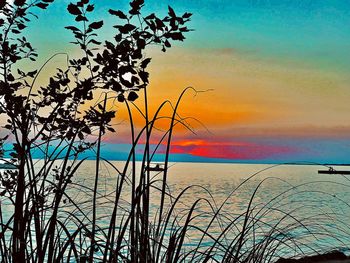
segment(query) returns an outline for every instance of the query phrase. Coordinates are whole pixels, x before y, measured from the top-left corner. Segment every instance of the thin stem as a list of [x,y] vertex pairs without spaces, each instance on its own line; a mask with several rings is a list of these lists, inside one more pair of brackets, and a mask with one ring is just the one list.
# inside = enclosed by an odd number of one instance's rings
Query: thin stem
[[98,187],[98,181],[99,177],[101,146],[101,142],[102,136],[104,132],[104,122],[103,117],[105,113],[107,100],[107,95],[106,93],[103,106],[98,138],[97,144],[96,165],[95,176],[95,180],[93,192],[93,196],[92,221],[91,243],[89,261],[91,263],[93,262],[93,256],[95,248],[96,243],[95,239],[96,223],[96,207],[97,203],[96,202]]

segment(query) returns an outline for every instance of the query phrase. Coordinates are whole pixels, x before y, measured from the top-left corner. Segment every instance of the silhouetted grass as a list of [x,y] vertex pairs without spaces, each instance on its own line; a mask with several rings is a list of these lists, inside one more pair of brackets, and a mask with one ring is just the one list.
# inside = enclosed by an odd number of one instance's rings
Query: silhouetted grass
[[[151,59],[143,56],[144,48],[151,44],[161,45],[163,51],[172,46],[170,42],[185,40],[184,34],[190,31],[186,25],[192,15],[188,12],[178,17],[170,6],[164,19],[153,14],[141,16],[143,1],[131,1],[128,13],[110,9],[108,13],[117,19],[115,42],[105,41],[103,46],[95,39],[97,30],[103,26],[103,21],[90,21],[87,17],[95,8],[88,0],[68,4],[67,10],[79,25],[66,27],[74,36],[76,45],[81,49],[83,57],[71,60],[65,52],[54,55],[37,71],[24,72],[19,69],[16,76],[12,75],[13,66],[21,59],[35,60],[38,55],[26,39],[14,37],[24,29],[33,8],[47,9],[52,0],[29,1],[0,2],[1,14],[5,19],[1,19],[0,113],[8,118],[5,128],[11,136],[0,139],[2,145],[8,143],[13,147],[1,147],[0,155],[11,156],[2,160],[16,168],[2,170],[0,180],[0,263],[35,262],[170,262],[273,262],[280,256],[298,256],[321,252],[331,247],[322,243],[323,238],[332,239],[345,247],[349,246],[349,227],[341,212],[320,206],[319,200],[305,199],[305,195],[326,197],[330,195],[327,191],[311,188],[312,184],[341,184],[329,181],[291,185],[276,178],[269,178],[256,182],[257,176],[274,166],[255,173],[235,187],[223,202],[219,202],[204,186],[192,184],[176,192],[169,184],[171,144],[176,127],[181,125],[194,132],[188,120],[200,121],[193,118],[180,116],[179,107],[186,92],[200,93],[192,88],[185,89],[174,104],[165,100],[152,115],[149,111],[147,66]],[[129,116],[131,148],[122,169],[103,157],[103,136],[108,131],[114,132],[110,122],[115,116],[115,110],[108,107],[117,101],[125,105]],[[58,69],[57,74],[51,77],[46,87],[36,88],[36,81],[45,66],[58,55],[64,55],[67,62],[67,70]],[[257,198],[259,191],[272,180],[280,180],[282,187],[279,192],[261,200]],[[251,193],[242,209],[232,205],[236,197],[245,192]],[[90,151],[94,161],[94,168],[84,172],[84,164],[88,158],[81,155]],[[107,184],[112,190],[101,191],[105,170],[110,173]],[[140,129],[135,123],[136,115],[142,116],[144,123]],[[143,93],[143,107],[134,103],[138,96]],[[154,167],[157,157],[163,158],[160,166]],[[159,128],[164,121],[169,125],[164,129]],[[345,202],[340,198],[334,197],[338,203]],[[186,195],[192,195],[190,204]],[[83,104],[91,106],[86,111]],[[39,161],[34,156],[41,156]]]
[[[171,139],[175,125],[186,125],[177,112],[182,97],[190,88],[182,93],[169,119],[169,127],[159,141],[157,147],[165,143],[165,157],[162,164],[163,170],[154,172],[150,171],[157,148],[151,150],[150,140],[156,127],[157,121],[165,117],[161,115],[162,109],[171,102],[164,102],[152,117],[143,112],[146,125],[137,132],[133,120],[132,104],[125,102],[129,111],[132,145],[129,155],[122,170],[117,169],[113,163],[102,158],[101,151],[102,136],[100,132],[96,146],[95,176],[92,186],[73,181],[85,160],[72,159],[71,144],[56,148],[39,161],[28,159],[26,173],[26,189],[24,203],[28,210],[28,214],[21,223],[25,226],[26,257],[32,262],[228,262],[273,262],[280,256],[297,256],[322,252],[327,248],[323,246],[317,247],[317,239],[328,236],[347,247],[349,230],[347,222],[339,222],[330,228],[327,224],[342,217],[337,211],[323,211],[318,207],[319,203],[311,200],[295,200],[293,208],[289,207],[290,198],[305,193],[326,196],[331,194],[318,190],[312,190],[307,187],[320,182],[311,182],[292,186],[280,179],[267,177],[254,186],[248,184],[265,169],[249,177],[236,187],[223,203],[218,204],[208,190],[200,186],[190,185],[174,196],[168,186],[169,162]],[[4,212],[0,209],[1,235],[1,262],[11,262],[11,240],[13,215],[7,215],[4,222]],[[249,187],[252,192],[244,210],[228,211],[227,202],[244,187]],[[259,191],[270,180],[280,180],[284,187],[280,193],[273,195],[264,202],[255,199]],[[107,194],[99,193],[101,165],[107,165],[109,173],[114,173],[114,182],[107,182],[115,185],[115,190]],[[193,198],[192,204],[182,202],[184,196],[196,187],[208,197]],[[142,162],[136,161],[136,146],[143,146]],[[88,197],[82,202],[74,199],[74,194],[77,190]],[[110,214],[99,214],[99,207],[107,207]],[[2,197],[14,205],[12,195]],[[318,212],[300,214],[302,210]],[[340,184],[325,180],[324,184]],[[107,94],[102,102],[106,105]],[[48,145],[40,145],[48,150]],[[30,208],[34,201],[37,205]]]

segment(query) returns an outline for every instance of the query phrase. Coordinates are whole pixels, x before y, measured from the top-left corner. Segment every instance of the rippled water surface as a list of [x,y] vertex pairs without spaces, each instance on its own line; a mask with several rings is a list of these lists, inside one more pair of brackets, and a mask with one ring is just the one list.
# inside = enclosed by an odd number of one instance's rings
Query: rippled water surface
[[[205,228],[215,212],[219,208],[225,224],[238,218],[237,225],[242,224],[243,218],[241,214],[246,212],[250,201],[251,217],[256,217],[260,220],[256,225],[262,235],[268,235],[272,224],[282,229],[278,234],[295,237],[300,236],[305,236],[302,242],[315,245],[312,249],[317,248],[324,250],[336,247],[345,251],[349,244],[349,231],[347,223],[350,213],[350,181],[346,176],[318,174],[318,170],[327,168],[314,165],[277,165],[255,164],[223,164],[201,163],[175,163],[170,166],[168,177],[169,192],[175,197],[186,187],[191,186],[181,198],[177,206],[179,213],[184,213],[198,198],[203,198],[197,207],[198,213],[203,212],[198,220],[193,221],[196,226]],[[100,194],[107,194],[113,191],[114,183],[118,175],[110,169],[106,165],[100,177]],[[85,185],[92,185],[94,163],[88,161],[80,171],[76,179]],[[151,201],[153,215],[157,215],[160,194],[154,189]],[[214,223],[209,230],[214,235],[220,235],[224,226]],[[202,235],[194,231],[187,241],[188,245],[195,244]],[[104,208],[102,203],[100,209],[101,214],[107,217],[110,213],[108,205]],[[126,185],[124,197],[126,206],[129,201],[128,186]],[[227,238],[231,240],[240,232],[232,230]],[[122,170],[124,162],[113,162],[115,166]],[[86,196],[80,191],[75,198],[83,200]],[[160,179],[162,175],[154,173],[154,180]],[[340,170],[350,169],[349,167],[334,167]],[[305,224],[302,228],[300,224]],[[212,242],[208,240],[208,245]],[[314,233],[318,234],[317,238]]]
[[[198,244],[202,235],[196,228],[206,229],[216,212],[221,211],[207,231],[213,236],[220,236],[226,227],[231,227],[224,239],[226,243],[235,239],[241,232],[245,219],[248,218],[250,228],[247,234],[247,241],[244,245],[248,248],[253,244],[271,235],[275,239],[291,240],[295,238],[299,243],[291,247],[285,246],[280,248],[281,254],[285,253],[291,255],[300,253],[296,248],[301,247],[306,251],[330,250],[336,248],[346,252],[350,244],[350,231],[348,225],[348,220],[350,213],[350,178],[342,175],[318,175],[317,170],[326,168],[320,166],[312,165],[276,165],[254,164],[223,164],[201,163],[173,163],[169,169],[168,176],[168,183],[169,195],[166,202],[166,207],[175,200],[176,196],[184,189],[190,186],[181,197],[175,209],[175,214],[179,223],[185,218],[191,206],[196,200],[201,199],[195,209],[197,217],[190,222],[195,227],[189,231],[189,235],[184,244],[189,247]],[[94,183],[95,169],[95,161],[86,161],[73,179],[74,184],[69,188],[69,197],[90,217],[91,211],[92,188]],[[99,189],[98,222],[100,227],[107,226],[111,215],[111,205],[117,180],[120,176],[117,171],[108,164],[104,162],[99,177]],[[150,220],[151,224],[158,218],[160,194],[157,189],[162,183],[156,179],[161,179],[162,175],[152,172],[154,182],[150,200],[151,213]],[[118,220],[123,220],[123,216],[130,206],[130,185],[126,183],[123,190],[121,206],[125,208],[118,214]],[[200,245],[209,247],[214,241],[207,237]],[[73,209],[68,199],[62,206],[63,211]],[[111,163],[121,171],[125,163],[116,161]],[[340,170],[350,170],[350,167],[334,167]],[[11,212],[11,206],[5,207]],[[73,230],[75,225],[70,225]]]

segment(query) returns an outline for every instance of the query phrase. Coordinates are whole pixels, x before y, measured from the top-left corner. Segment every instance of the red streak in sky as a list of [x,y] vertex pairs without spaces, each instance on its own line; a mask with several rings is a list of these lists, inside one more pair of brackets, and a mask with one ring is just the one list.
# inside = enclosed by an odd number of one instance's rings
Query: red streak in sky
[[291,153],[295,151],[290,148],[282,146],[268,145],[250,143],[240,142],[235,143],[233,142],[218,142],[192,141],[180,141],[172,144],[171,151],[172,153],[185,154],[191,154],[191,155],[209,158],[221,158],[235,160],[255,160],[264,159],[276,155],[283,153]]

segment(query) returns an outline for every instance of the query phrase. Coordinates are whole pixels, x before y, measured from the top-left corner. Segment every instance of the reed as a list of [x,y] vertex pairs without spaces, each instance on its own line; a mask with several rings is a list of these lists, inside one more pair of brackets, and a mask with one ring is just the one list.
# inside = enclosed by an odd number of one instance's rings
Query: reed
[[[94,8],[87,0],[68,5],[68,12],[72,14],[81,27],[68,26],[83,54],[80,59],[72,59],[65,53],[54,54],[38,71],[25,72],[18,69],[16,77],[13,71],[17,62],[28,58],[35,60],[37,54],[26,39],[13,37],[21,32],[31,10],[37,8],[45,9],[54,1],[42,0],[29,2],[17,1],[12,5],[6,2],[1,4],[2,14],[8,19],[0,25],[3,32],[1,43],[1,74],[0,103],[1,113],[6,116],[8,135],[1,140],[2,161],[12,165],[16,169],[6,169],[1,173],[0,192],[0,262],[207,262],[272,262],[289,251],[297,251],[292,256],[320,251],[307,240],[327,235],[347,245],[348,225],[343,221],[330,232],[327,223],[337,217],[337,212],[318,213],[312,216],[301,216],[296,212],[306,208],[315,208],[316,204],[304,201],[292,211],[286,205],[290,196],[301,194],[304,185],[290,186],[266,203],[257,202],[255,197],[268,178],[254,186],[245,211],[227,211],[227,204],[231,198],[263,171],[254,174],[235,188],[229,196],[219,206],[209,191],[200,186],[190,185],[175,195],[168,183],[168,176],[171,171],[170,159],[172,139],[176,126],[181,125],[193,132],[187,118],[182,117],[179,110],[185,94],[202,92],[189,87],[182,92],[176,102],[164,101],[152,115],[149,109],[147,64],[151,61],[142,54],[147,45],[161,43],[163,50],[171,46],[169,41],[183,40],[191,14],[176,15],[173,9],[169,7],[168,14],[163,20],[153,15],[141,16],[143,1],[132,1],[128,15],[119,10],[109,10],[110,14],[125,22],[117,27],[114,44],[106,40],[103,46],[95,39],[96,31],[103,26],[103,21],[87,22],[87,17]],[[111,121],[116,116],[115,103],[123,104],[128,112],[130,128],[130,151],[122,169],[103,157],[103,138],[107,132],[115,132]],[[67,70],[59,69],[45,88],[36,88],[36,81],[43,69],[57,56],[63,56],[67,61]],[[81,181],[82,168],[88,158],[95,160],[93,182]],[[192,204],[183,204],[183,197],[197,187],[207,196],[196,198]],[[108,192],[100,191],[105,171],[113,175],[113,181],[108,182],[114,189]],[[166,119],[169,126],[164,130],[158,129],[158,123]],[[138,127],[135,122],[137,115],[143,117],[144,127]],[[143,108],[135,104],[139,93],[143,95]],[[155,160],[160,155],[163,161],[159,167],[154,168]],[[123,75],[129,73],[133,76],[126,80]],[[142,155],[140,160],[137,155],[141,148]],[[103,50],[95,50],[94,45],[99,46]],[[84,110],[84,103],[92,106]],[[199,220],[206,223],[198,225]],[[160,149],[166,149],[160,154]]]

